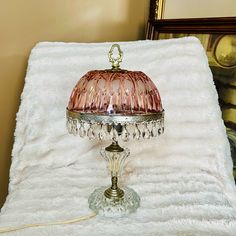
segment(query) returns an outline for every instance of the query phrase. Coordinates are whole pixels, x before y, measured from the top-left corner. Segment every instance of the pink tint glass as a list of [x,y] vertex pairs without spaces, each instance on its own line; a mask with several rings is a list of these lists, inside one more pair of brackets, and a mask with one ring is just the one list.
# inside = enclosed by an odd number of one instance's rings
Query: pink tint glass
[[149,77],[142,72],[121,70],[116,71],[108,70],[94,70],[87,73],[79,80],[72,92],[68,106],[68,110],[76,112],[106,114],[120,114],[127,115],[152,113],[159,112],[163,110],[159,93],[156,87]]

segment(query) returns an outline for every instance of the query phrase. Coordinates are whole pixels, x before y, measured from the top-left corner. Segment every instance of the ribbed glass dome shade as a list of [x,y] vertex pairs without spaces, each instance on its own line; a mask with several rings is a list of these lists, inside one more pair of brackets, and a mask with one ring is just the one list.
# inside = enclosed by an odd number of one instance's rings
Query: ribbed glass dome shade
[[81,78],[73,90],[70,99],[68,106],[68,110],[75,112],[92,113],[97,113],[106,115],[111,114],[129,115],[153,113],[154,112],[159,112],[163,110],[160,96],[156,87],[149,77],[141,71],[134,71],[120,70],[116,71],[112,70],[94,70],[87,73]]
[[[144,73],[140,71],[131,71],[120,69],[119,64],[122,60],[123,53],[120,49],[119,45],[113,45],[109,53],[109,59],[112,64],[112,68],[103,70],[93,70],[88,72],[78,81],[71,94],[67,109],[67,126],[69,133],[83,137],[87,136],[91,139],[110,139],[117,140],[121,137],[124,141],[128,141],[131,137],[137,139],[154,137],[164,132],[164,112],[159,93],[155,85],[149,77]],[[119,57],[113,57],[113,50],[116,46],[119,51]]]

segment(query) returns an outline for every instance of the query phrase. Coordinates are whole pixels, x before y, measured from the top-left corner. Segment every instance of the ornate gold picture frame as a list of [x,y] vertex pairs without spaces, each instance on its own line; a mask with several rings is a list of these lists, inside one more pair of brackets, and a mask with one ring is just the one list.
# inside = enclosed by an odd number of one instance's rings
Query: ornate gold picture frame
[[165,0],[150,0],[150,6],[149,19],[152,20],[156,20],[163,19],[164,17],[165,4]]

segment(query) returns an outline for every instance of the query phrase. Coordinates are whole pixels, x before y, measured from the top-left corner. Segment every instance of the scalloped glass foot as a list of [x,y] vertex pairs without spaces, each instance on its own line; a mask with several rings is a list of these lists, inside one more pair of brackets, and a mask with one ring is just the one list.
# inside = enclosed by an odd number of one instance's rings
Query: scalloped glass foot
[[95,190],[90,196],[88,200],[90,209],[101,215],[108,217],[121,217],[125,215],[129,214],[135,211],[140,205],[140,198],[136,192],[133,189],[126,187],[123,188],[124,193],[124,197],[117,201],[107,198],[104,195],[104,191],[109,187],[102,187],[100,188]]

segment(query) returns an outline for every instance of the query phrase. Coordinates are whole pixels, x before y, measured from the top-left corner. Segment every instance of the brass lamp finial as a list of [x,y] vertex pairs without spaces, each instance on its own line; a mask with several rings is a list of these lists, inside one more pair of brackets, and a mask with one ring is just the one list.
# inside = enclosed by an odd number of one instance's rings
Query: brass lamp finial
[[[112,64],[112,69],[115,70],[119,70],[120,68],[120,64],[122,61],[123,57],[123,53],[119,45],[120,44],[113,44],[108,54],[109,62],[113,63]],[[118,52],[118,56],[117,57],[113,57],[114,49],[117,48]]]

